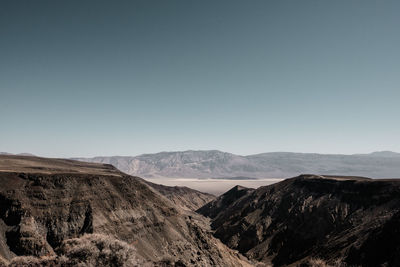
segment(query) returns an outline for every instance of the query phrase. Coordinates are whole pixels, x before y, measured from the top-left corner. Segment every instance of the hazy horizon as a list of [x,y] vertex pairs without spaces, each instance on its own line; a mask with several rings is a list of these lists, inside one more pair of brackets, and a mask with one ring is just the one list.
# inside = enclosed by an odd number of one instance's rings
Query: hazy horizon
[[[223,151],[215,149],[204,150],[200,150],[188,149],[189,150],[169,151],[160,151],[152,153],[131,154],[121,155],[114,154],[106,155],[79,156],[59,156],[55,155],[50,157],[61,158],[83,158],[106,157],[135,157],[143,155],[149,155],[163,153],[176,153],[193,151],[198,152],[215,151],[232,154],[245,157],[259,154],[278,153],[284,153],[305,154],[309,154],[332,155],[349,155],[347,156],[356,155],[366,155],[376,153],[384,153],[386,152],[400,154],[400,152],[389,150],[372,151],[364,153],[352,153],[348,154],[344,153],[325,153],[309,152],[287,151],[267,151],[259,153],[251,154],[238,154],[227,151]],[[21,155],[23,154],[36,156],[41,157],[47,157],[49,156],[32,153],[24,151],[25,152],[20,152],[0,151],[0,154],[4,153],[16,155]]]
[[376,151],[400,151],[399,101],[400,97],[400,30],[400,2],[396,1],[214,1],[48,1],[0,1],[0,151],[15,153],[27,152],[46,157],[83,157],[123,155],[129,156],[166,151],[203,150],[215,149],[241,155],[257,154],[272,151],[330,154],[355,154]]

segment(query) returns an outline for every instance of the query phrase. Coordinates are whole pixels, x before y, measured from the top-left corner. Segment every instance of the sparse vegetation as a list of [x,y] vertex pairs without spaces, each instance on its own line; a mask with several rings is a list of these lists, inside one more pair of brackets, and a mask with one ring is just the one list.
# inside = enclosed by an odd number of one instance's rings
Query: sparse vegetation
[[[58,251],[59,256],[46,256],[40,257],[26,256],[14,257],[8,266],[13,267],[22,266],[38,267],[43,266],[78,266],[82,267],[109,266],[124,266],[128,267],[135,266],[141,266],[145,265],[145,262],[137,256],[135,248],[124,242],[116,239],[112,237],[98,234],[90,234],[77,238],[69,239],[63,242]],[[7,263],[4,260],[4,264],[0,266],[7,266]]]
[[0,258],[0,267],[3,267],[8,265],[8,261],[5,259],[1,257]]
[[145,262],[138,258],[135,248],[125,242],[116,239],[112,237],[98,234],[87,234],[80,238],[71,239],[64,241],[58,252],[69,259],[68,262],[75,265],[84,266],[136,266],[141,265]]
[[312,258],[307,262],[306,266],[311,267],[344,267],[348,266],[341,260],[343,259],[338,259],[332,264],[328,264],[325,260],[318,258]]
[[309,260],[307,265],[310,267],[334,267],[330,265],[325,262],[324,260],[316,258],[313,258]]
[[20,256],[12,259],[8,266],[11,267],[27,266],[31,267],[52,266],[69,266],[68,263],[68,259],[64,257],[51,256],[47,257],[42,257],[24,256]]

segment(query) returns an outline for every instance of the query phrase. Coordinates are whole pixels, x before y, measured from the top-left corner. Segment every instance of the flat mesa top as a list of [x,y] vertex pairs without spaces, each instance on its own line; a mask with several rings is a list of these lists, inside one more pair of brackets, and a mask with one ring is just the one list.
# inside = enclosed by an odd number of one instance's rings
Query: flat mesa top
[[81,173],[88,174],[121,176],[121,172],[111,165],[107,164],[91,163],[82,162],[73,160],[63,159],[44,158],[31,156],[9,155],[0,155],[0,172],[36,173],[48,174],[67,173],[72,173],[77,174]]

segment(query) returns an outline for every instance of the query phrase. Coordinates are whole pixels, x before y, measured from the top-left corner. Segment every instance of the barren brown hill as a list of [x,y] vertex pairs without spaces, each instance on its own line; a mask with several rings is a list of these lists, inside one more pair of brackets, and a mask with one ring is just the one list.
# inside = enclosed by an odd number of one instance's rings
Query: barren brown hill
[[77,174],[81,173],[83,174],[106,175],[120,176],[124,174],[109,164],[102,164],[81,162],[67,159],[53,159],[29,156],[9,155],[0,155],[0,172],[12,172],[36,174]]
[[238,250],[249,257],[275,266],[294,265],[306,264],[314,259],[321,259],[328,264],[342,266],[400,266],[400,179],[372,179],[357,177],[302,175],[278,183],[253,190],[237,187],[201,208],[198,212],[212,219],[212,227],[215,231],[215,236],[230,247]]
[[[237,253],[228,248],[212,236],[209,230],[207,221],[202,216],[179,207],[150,187],[139,178],[124,174],[110,165],[85,163],[68,160],[18,156],[0,156],[0,256],[13,267],[28,264],[35,266],[47,265],[72,266],[131,266],[153,265],[164,266],[249,266],[249,262]],[[15,256],[35,256],[33,257],[17,257]]]

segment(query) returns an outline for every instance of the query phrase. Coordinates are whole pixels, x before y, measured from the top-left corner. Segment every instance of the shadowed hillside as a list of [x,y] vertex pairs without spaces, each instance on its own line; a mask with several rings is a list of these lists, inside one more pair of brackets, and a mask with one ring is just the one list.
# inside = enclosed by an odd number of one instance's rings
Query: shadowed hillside
[[212,227],[215,231],[215,236],[229,246],[252,258],[277,266],[314,262],[313,259],[320,259],[333,265],[338,263],[359,266],[400,266],[400,180],[379,180],[357,177],[302,175],[272,185],[252,190],[236,187],[198,210],[198,212],[212,219]]

